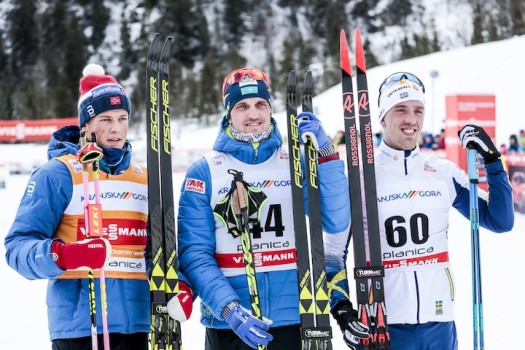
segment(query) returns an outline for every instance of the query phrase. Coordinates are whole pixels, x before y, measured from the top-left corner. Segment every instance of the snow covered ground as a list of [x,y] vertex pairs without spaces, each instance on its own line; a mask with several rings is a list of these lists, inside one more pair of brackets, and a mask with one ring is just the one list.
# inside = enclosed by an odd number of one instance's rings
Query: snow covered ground
[[[375,92],[382,78],[392,72],[408,69],[419,75],[434,93],[427,103],[427,115],[435,115],[435,120],[427,119],[427,129],[434,129],[444,117],[444,95],[458,93],[494,93],[497,97],[496,139],[498,143],[507,142],[509,135],[524,127],[522,114],[521,82],[525,81],[525,71],[521,67],[525,51],[525,36],[453,51],[438,53],[369,70],[370,101],[376,101]],[[521,299],[525,292],[525,279],[520,268],[525,242],[525,215],[517,214],[514,229],[509,233],[498,235],[481,230],[481,255],[482,261],[485,339],[486,349],[514,349],[522,331],[521,322],[525,309]],[[0,349],[50,349],[45,302],[46,281],[27,281],[8,267],[3,257],[5,253],[3,240],[11,224],[28,178],[28,174],[6,175],[6,188],[0,188],[0,274],[2,281],[0,292],[0,312],[5,320],[1,328]],[[450,256],[456,279],[456,305],[457,323],[461,350],[472,349],[472,319],[470,241],[470,222],[454,211],[450,214]],[[184,150],[184,157],[196,157],[210,148],[217,132],[216,128],[207,129],[190,127],[178,128],[174,141],[175,149]],[[29,145],[0,145],[0,164],[9,163],[24,171],[46,162],[45,147]],[[340,99],[341,88],[338,86],[326,91],[313,101],[329,135],[334,135],[342,126]],[[199,324],[199,312],[197,304],[192,318],[182,326],[185,350],[203,349],[204,328]],[[345,349],[338,327],[333,322],[334,336],[334,349]],[[174,184],[176,196],[182,180],[182,173],[175,173]],[[134,149],[140,159],[145,160],[138,139]],[[432,83],[429,77],[430,72],[439,68],[439,77]],[[377,115],[376,106],[372,103],[372,115]],[[281,133],[286,134],[285,127],[281,122]],[[277,120],[282,120],[282,115],[276,115]],[[375,124],[373,130],[379,130]],[[353,259],[350,255],[350,267]]]
[[[481,230],[481,246],[486,349],[514,349],[516,338],[508,335],[521,333],[521,317],[525,311],[521,298],[525,293],[525,280],[519,268],[525,244],[525,215],[517,214],[514,230],[509,233],[498,235]],[[28,175],[12,175],[7,178],[7,189],[0,189],[0,239],[0,275],[2,279],[2,287],[0,291],[0,311],[4,320],[0,340],[0,348],[5,349],[50,350],[47,328],[47,317],[45,305],[46,280],[28,281],[9,268],[5,262],[3,240],[13,220],[19,200],[25,188]],[[450,218],[450,242],[451,258],[456,279],[457,300],[456,304],[457,322],[461,350],[472,349],[471,275],[470,264],[470,222],[454,211]],[[185,349],[192,350],[203,349],[204,329],[199,322],[199,312],[196,304],[192,318],[182,326]],[[345,349],[341,334],[336,324],[332,323],[334,334],[334,349]],[[174,189],[178,189],[182,178],[182,174],[175,174]],[[1,154],[5,154],[6,146],[0,146]],[[16,146],[9,146],[15,153]]]

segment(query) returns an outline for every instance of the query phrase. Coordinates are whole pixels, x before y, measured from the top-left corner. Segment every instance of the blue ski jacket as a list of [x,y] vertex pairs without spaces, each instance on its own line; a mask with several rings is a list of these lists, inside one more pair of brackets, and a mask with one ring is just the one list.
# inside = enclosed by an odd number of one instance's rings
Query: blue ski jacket
[[[251,310],[246,274],[242,273],[226,277],[216,261],[218,242],[216,238],[216,229],[213,208],[210,203],[212,196],[225,196],[227,192],[221,192],[221,188],[217,188],[216,179],[211,177],[210,166],[205,156],[191,166],[182,185],[178,216],[178,236],[180,269],[189,280],[195,291],[201,298],[201,323],[208,328],[226,329],[230,327],[220,314],[228,303],[238,300],[246,309]],[[263,316],[273,321],[271,327],[299,324],[299,303],[297,269],[294,267],[278,271],[256,272],[262,312]],[[323,229],[328,234],[349,230],[350,208],[347,181],[344,171],[344,163],[340,160],[332,160],[318,165]],[[222,126],[213,148],[217,152],[219,158],[225,154],[231,156],[238,165],[241,161],[245,180],[250,179],[250,168],[252,174],[262,168],[257,166],[267,161],[281,151],[282,139],[274,119],[272,118],[273,131],[268,139],[256,144],[237,141],[231,137],[227,129],[227,122],[223,121]],[[292,202],[290,185],[281,191],[287,199],[281,205],[291,208]],[[261,217],[261,225],[267,221]],[[230,239],[229,235],[225,234],[225,240]],[[254,238],[252,245],[258,243]],[[187,189],[193,185],[193,191]],[[288,171],[289,167],[282,166]]]
[[[53,158],[67,154],[76,154],[78,148],[79,132],[78,127],[70,126],[55,132],[48,147],[49,161],[31,175],[27,188],[23,196],[13,224],[5,239],[6,257],[9,266],[28,279],[48,279],[47,297],[48,319],[51,340],[58,339],[84,337],[90,335],[90,317],[87,279],[57,279],[64,271],[59,268],[51,257],[51,248],[54,234],[71,199],[73,189],[72,176],[66,165],[62,162]],[[150,298],[148,280],[138,280],[106,278],[109,333],[150,332]],[[111,175],[106,177],[115,177],[130,166],[131,154],[131,146],[127,143],[123,160],[110,170],[104,158],[100,161],[101,170]],[[102,333],[101,312],[97,312],[98,333]],[[98,293],[97,298],[97,310],[102,310]],[[98,278],[94,290],[100,291]],[[101,176],[101,181],[105,180],[105,176]]]

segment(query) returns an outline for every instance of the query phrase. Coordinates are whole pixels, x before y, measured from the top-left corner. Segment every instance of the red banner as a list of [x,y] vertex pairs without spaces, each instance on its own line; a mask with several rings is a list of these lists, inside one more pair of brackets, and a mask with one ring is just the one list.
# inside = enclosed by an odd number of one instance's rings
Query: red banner
[[[458,137],[458,131],[467,124],[474,124],[483,127],[490,137],[494,140],[496,132],[495,130],[496,122],[496,99],[494,95],[453,95],[451,96],[446,96],[446,105],[445,138],[447,158],[455,163],[467,172],[467,152],[462,146]],[[485,189],[487,188],[486,181],[486,175],[484,167],[480,167],[480,186]]]
[[27,120],[0,120],[0,142],[26,142],[49,141],[52,133],[67,125],[78,125],[78,118],[57,118],[53,119]]

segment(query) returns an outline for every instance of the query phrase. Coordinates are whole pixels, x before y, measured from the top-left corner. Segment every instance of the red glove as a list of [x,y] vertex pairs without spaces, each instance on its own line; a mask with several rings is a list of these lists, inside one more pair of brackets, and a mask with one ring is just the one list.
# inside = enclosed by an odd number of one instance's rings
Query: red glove
[[183,281],[179,281],[179,292],[176,296],[171,298],[167,304],[168,312],[169,316],[175,320],[182,322],[187,321],[190,317],[192,312],[193,302],[193,295],[190,287]]
[[94,239],[87,239],[76,242],[64,243],[60,241],[55,241],[52,243],[51,250],[52,258],[61,269],[66,270],[73,270],[81,267],[85,267],[93,269],[99,269],[104,266],[111,256],[111,245],[109,241],[103,238],[96,238]]

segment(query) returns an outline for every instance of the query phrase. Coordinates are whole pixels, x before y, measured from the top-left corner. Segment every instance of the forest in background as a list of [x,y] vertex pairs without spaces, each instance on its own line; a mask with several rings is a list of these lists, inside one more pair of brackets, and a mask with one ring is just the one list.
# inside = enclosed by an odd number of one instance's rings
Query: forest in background
[[[275,108],[281,108],[287,75],[291,69],[301,72],[311,69],[316,71],[316,91],[322,91],[340,82],[339,55],[339,30],[344,27],[349,32],[358,25],[363,35],[368,68],[398,60],[419,56],[456,47],[504,39],[525,33],[525,2],[506,0],[446,0],[448,13],[429,16],[429,7],[433,6],[431,0],[276,0],[127,0],[116,3],[108,0],[4,0],[0,6],[0,119],[8,120],[71,117],[77,115],[78,83],[86,63],[95,62],[105,67],[107,73],[116,76],[131,95],[134,118],[143,118],[146,100],[144,83],[146,55],[151,38],[157,31],[164,38],[169,35],[174,38],[170,68],[171,115],[176,118],[197,120],[208,125],[222,114],[221,86],[224,75],[235,68],[248,65],[260,67],[270,73]],[[439,16],[464,16],[460,20],[467,24],[471,33],[458,29],[457,38],[444,38],[436,23],[445,19]],[[397,27],[396,35],[389,34]]]

